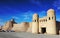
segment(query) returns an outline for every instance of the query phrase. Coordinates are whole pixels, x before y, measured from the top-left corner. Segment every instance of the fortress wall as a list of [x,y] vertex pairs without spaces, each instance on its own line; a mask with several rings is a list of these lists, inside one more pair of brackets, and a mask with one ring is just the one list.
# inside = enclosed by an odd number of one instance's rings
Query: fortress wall
[[2,30],[11,30],[12,26],[11,28],[12,24],[10,21],[6,23],[2,28]]
[[29,25],[27,32],[32,32],[32,22],[30,22]]
[[23,32],[27,31],[27,30],[29,26],[29,24],[25,22],[24,23],[18,24],[14,24],[14,27],[11,29],[17,32],[21,31],[25,31]]
[[8,28],[8,26],[4,26],[3,25],[2,30],[5,30],[5,32]]
[[14,27],[11,29],[17,32],[18,31],[20,31],[20,24],[13,24]]

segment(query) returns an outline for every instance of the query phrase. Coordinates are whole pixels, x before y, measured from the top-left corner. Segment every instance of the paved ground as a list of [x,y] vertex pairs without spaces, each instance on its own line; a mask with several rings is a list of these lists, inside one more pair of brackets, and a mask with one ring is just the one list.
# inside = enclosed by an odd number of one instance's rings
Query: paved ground
[[49,35],[39,34],[35,34],[22,32],[18,33],[14,32],[0,32],[0,38],[60,38],[60,35]]

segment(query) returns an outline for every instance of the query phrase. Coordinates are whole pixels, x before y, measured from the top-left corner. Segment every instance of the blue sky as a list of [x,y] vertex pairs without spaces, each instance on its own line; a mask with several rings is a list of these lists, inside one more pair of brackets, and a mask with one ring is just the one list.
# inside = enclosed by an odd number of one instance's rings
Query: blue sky
[[40,17],[46,16],[46,13],[48,9],[53,8],[56,12],[56,20],[59,21],[60,21],[60,0],[0,0],[0,25],[3,25],[8,21],[13,18],[14,18],[17,23],[24,22],[31,22],[32,20],[32,16],[34,13],[38,13],[39,14],[39,18]]

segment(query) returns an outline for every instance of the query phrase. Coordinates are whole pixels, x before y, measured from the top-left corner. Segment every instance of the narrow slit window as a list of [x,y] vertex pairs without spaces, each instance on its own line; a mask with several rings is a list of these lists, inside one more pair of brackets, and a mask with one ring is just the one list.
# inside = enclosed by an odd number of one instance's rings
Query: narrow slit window
[[53,16],[52,19],[53,21]]
[[49,19],[50,21],[50,16]]
[[46,21],[47,23],[47,18]]

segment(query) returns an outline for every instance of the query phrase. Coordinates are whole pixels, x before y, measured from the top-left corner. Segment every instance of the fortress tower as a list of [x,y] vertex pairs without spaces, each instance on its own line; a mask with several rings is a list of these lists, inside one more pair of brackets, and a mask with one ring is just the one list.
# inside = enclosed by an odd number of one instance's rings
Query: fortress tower
[[2,30],[4,30],[8,31],[12,29],[14,23],[15,23],[14,19],[9,20],[11,21],[6,22],[5,26],[3,26]]
[[33,18],[32,22],[33,20],[32,25],[32,33],[33,33],[37,34],[39,31],[39,18],[38,14],[35,13],[33,16]]
[[46,28],[47,34],[56,34],[56,22],[55,11],[53,9],[49,9],[47,12],[47,27]]

